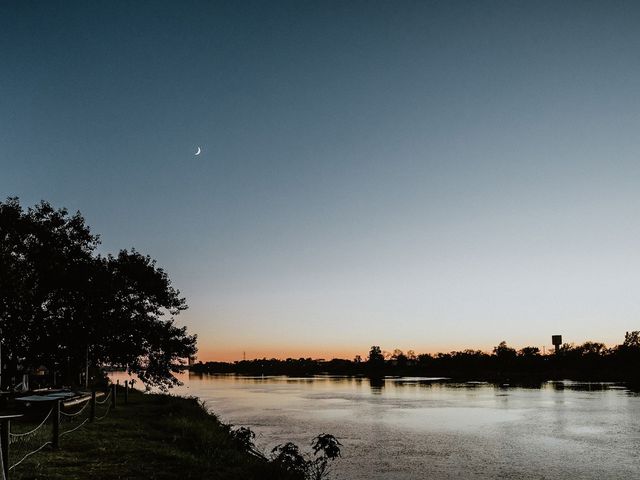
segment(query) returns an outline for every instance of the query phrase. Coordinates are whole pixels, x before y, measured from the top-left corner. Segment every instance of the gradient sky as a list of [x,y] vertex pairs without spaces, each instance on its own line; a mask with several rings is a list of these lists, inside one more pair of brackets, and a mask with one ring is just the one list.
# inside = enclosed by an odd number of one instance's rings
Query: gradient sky
[[[550,334],[563,333],[565,341],[620,343],[626,330],[640,330],[640,6],[637,2],[447,1],[329,2],[33,1],[0,2],[0,198],[18,195],[26,206],[43,199],[82,212],[102,240],[103,253],[133,246],[159,260],[191,306],[178,320],[199,335],[200,359],[306,356],[323,357],[365,355],[370,345],[434,352],[462,348],[489,349],[503,339],[515,346],[550,344]],[[193,157],[198,144],[204,153]]]

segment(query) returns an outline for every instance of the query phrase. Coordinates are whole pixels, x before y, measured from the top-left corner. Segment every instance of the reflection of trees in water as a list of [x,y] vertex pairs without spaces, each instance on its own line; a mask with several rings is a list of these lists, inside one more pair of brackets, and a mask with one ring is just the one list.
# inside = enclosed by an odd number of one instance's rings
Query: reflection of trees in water
[[369,377],[369,385],[372,393],[376,394],[380,394],[384,388],[385,386],[385,378],[381,377]]
[[554,390],[560,391],[564,390],[581,391],[604,391],[614,389],[625,388],[622,384],[613,382],[585,382],[563,381],[550,381],[543,384]]
[[508,383],[502,382],[474,381],[460,381],[445,377],[420,377],[398,376],[394,377],[377,375],[367,376],[347,376],[313,375],[306,377],[289,377],[285,375],[259,376],[253,376],[238,374],[206,374],[190,372],[189,377],[205,380],[218,378],[223,379],[232,379],[238,382],[252,384],[260,384],[311,385],[320,382],[338,386],[346,386],[353,385],[359,388],[367,384],[372,394],[382,394],[385,388],[400,389],[473,390],[489,387],[499,390],[507,390],[511,388],[528,389],[534,390],[547,389],[558,391],[568,390],[577,391],[600,391],[624,389],[630,392],[640,393],[640,385],[626,382],[594,382],[586,381],[554,380],[512,381]]

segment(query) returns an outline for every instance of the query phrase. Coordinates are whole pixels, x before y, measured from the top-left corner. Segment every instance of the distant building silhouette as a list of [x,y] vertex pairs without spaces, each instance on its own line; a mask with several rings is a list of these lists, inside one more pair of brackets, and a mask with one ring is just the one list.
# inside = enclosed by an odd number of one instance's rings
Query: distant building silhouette
[[552,335],[552,343],[555,347],[555,350],[556,354],[559,353],[560,347],[562,344],[562,336],[560,335]]

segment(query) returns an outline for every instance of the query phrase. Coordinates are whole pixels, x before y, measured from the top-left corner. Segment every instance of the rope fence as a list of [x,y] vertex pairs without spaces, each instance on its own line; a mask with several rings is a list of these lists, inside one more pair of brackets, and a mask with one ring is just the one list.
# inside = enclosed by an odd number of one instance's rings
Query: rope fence
[[63,411],[60,411],[60,425],[61,429],[59,436],[61,437],[70,433],[78,429],[90,421],[90,414],[91,398],[88,398],[82,407],[77,411],[73,413],[67,413]]
[[54,408],[52,407],[46,415],[39,425],[29,431],[20,433],[9,431],[9,450],[8,461],[9,465],[7,470],[10,471],[19,465],[26,459],[52,443],[51,426],[51,421]]
[[108,401],[110,400],[112,392],[110,391],[105,397],[104,399],[100,401],[96,399],[96,402],[95,400],[96,405],[100,405],[104,404]]
[[[87,424],[105,419],[116,407],[116,385],[112,385],[108,394],[102,396],[101,400],[97,400],[97,396],[95,391],[84,399],[78,399],[65,406],[62,400],[53,400],[53,405],[40,422],[20,422],[21,415],[14,415],[0,416],[0,462],[2,467],[0,471],[0,480],[8,480],[11,472],[28,458],[47,447],[58,449],[60,438],[75,432]],[[127,404],[129,384],[125,381],[124,398]]]
[[105,410],[106,410],[104,414],[100,416],[97,416],[96,419],[98,421],[103,420],[109,413],[110,409],[110,405],[108,405]]

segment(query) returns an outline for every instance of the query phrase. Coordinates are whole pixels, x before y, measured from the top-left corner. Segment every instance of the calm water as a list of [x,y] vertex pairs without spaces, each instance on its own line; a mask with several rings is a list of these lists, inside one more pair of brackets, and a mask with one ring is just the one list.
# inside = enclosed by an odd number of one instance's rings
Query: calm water
[[342,479],[440,479],[499,478],[546,479],[569,478],[592,479],[615,478],[640,478],[640,396],[614,384],[588,384],[571,382],[547,383],[536,389],[496,387],[484,384],[446,384],[419,378],[389,378],[378,385],[371,385],[368,379],[342,378],[318,378],[203,376],[185,374],[181,379],[186,383],[174,393],[198,396],[226,422],[251,427],[257,434],[257,445],[266,450],[279,443],[293,441],[305,448],[314,435],[325,432],[335,434],[343,442],[343,457],[335,466],[335,477]]

